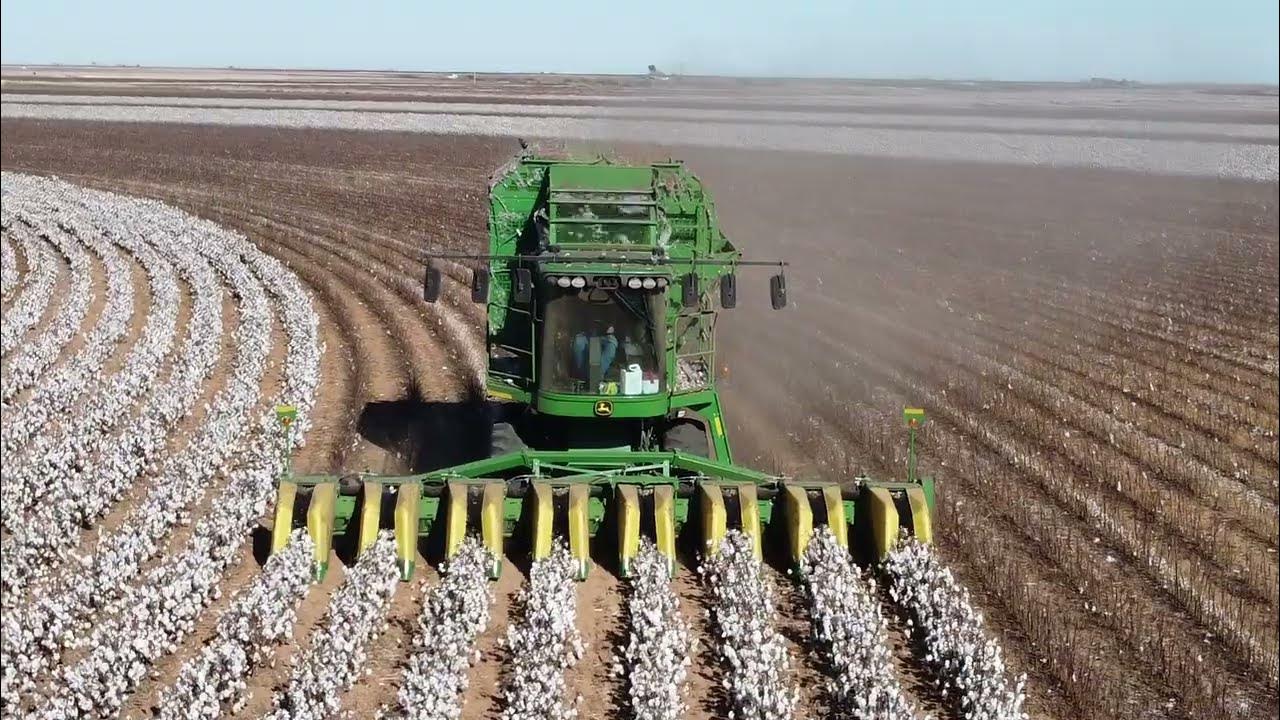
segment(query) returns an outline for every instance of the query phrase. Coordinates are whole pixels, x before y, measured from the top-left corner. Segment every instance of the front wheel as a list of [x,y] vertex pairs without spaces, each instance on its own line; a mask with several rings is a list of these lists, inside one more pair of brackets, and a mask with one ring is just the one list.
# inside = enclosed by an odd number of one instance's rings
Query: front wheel
[[677,451],[687,454],[705,458],[711,458],[709,438],[703,424],[694,421],[685,419],[675,421],[667,427],[662,439],[662,446],[665,451]]

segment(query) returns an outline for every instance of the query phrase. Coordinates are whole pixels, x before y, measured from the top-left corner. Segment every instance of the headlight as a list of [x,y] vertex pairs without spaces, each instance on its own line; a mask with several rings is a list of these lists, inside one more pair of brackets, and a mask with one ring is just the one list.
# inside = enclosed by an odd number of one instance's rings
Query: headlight
[[637,277],[632,277],[627,280],[627,287],[634,289],[638,289],[642,287],[642,282],[641,278]]
[[570,287],[571,283],[571,279],[566,276],[561,276],[556,279],[556,283],[559,287],[564,288]]
[[[571,283],[572,287],[577,288],[582,288],[586,286],[586,281],[584,277],[578,276],[572,278]],[[562,281],[567,280],[567,278],[561,278]]]
[[667,279],[664,277],[658,277],[656,280],[657,288],[665,288],[667,285]]
[[645,278],[642,284],[645,289],[651,289],[655,288],[657,284],[655,278]]

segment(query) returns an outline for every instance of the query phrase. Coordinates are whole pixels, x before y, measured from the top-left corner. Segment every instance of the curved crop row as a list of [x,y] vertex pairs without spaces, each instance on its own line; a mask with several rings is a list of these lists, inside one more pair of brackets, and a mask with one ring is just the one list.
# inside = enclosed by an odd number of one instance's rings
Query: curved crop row
[[[0,297],[7,298],[14,289],[19,285],[21,278],[17,265],[18,263],[16,254],[11,244],[9,232],[5,232],[0,237]],[[8,225],[7,219],[4,226],[7,231]]]
[[[4,716],[23,714],[23,706],[36,705],[33,717],[107,717],[116,714],[124,700],[159,656],[171,652],[193,628],[201,612],[217,596],[224,569],[237,559],[254,523],[265,509],[282,463],[279,428],[269,408],[254,420],[248,441],[234,446],[234,436],[221,438],[237,448],[232,457],[219,447],[227,485],[209,511],[198,520],[186,545],[130,588],[123,585],[141,570],[136,562],[112,578],[112,584],[95,586],[95,578],[82,570],[70,573],[72,591],[44,595],[39,602],[5,614]],[[283,265],[252,247],[244,238],[155,202],[130,200],[100,192],[101,202],[132,202],[136,210],[186,224],[185,231],[199,238],[223,266],[240,268],[232,278],[270,290],[288,346],[282,385],[274,400],[295,405],[299,412],[294,431],[300,435],[309,427],[311,406],[319,379],[318,322],[304,288]],[[92,612],[99,588],[121,599],[108,612],[100,613],[93,631],[84,641],[88,654],[62,670],[43,696],[35,695],[20,703],[11,690],[18,684],[29,690],[37,670],[49,669],[79,627],[68,621],[69,614]],[[228,382],[230,395],[258,398],[259,390],[257,377],[250,384]],[[21,639],[33,633],[43,633],[43,641],[23,646]],[[247,264],[257,280],[250,278],[243,265]],[[270,313],[263,316],[268,329]]]
[[275,710],[267,716],[271,720],[320,720],[337,716],[341,708],[341,694],[357,679],[366,659],[368,645],[385,622],[385,613],[398,584],[394,539],[389,531],[382,531],[374,545],[364,551],[331,599],[324,627],[312,638],[311,644],[293,668],[288,687],[274,699]]
[[[28,262],[28,268],[16,296],[0,322],[0,354],[7,355],[15,348],[28,330],[37,324],[52,297],[59,272],[57,259],[47,245],[28,230],[18,232],[18,238]],[[5,180],[6,192],[9,181]],[[4,202],[11,202],[6,196]]]
[[[99,519],[158,458],[176,424],[195,406],[206,380],[217,362],[223,329],[222,306],[223,290],[213,271],[208,273],[204,287],[197,286],[189,334],[166,388],[153,393],[117,437],[94,436],[92,440],[77,447],[53,467],[20,465],[17,476],[34,492],[26,498],[30,504],[25,513],[19,504],[6,512],[21,518],[10,526],[13,533],[4,560],[6,590],[20,590],[49,562],[62,556],[75,539],[75,529]],[[174,254],[199,251],[193,247],[174,247]]]
[[[22,518],[18,508],[26,507],[40,490],[34,486],[38,478],[58,472],[73,462],[84,462],[86,448],[111,432],[125,420],[134,404],[155,386],[163,362],[172,348],[176,336],[180,291],[173,264],[154,247],[128,234],[122,234],[116,240],[147,269],[151,301],[142,332],[116,372],[101,379],[85,390],[84,394],[95,400],[77,407],[75,414],[48,426],[30,440],[19,457],[9,459],[1,489],[0,516],[6,526]],[[209,274],[203,259],[194,255],[174,258],[179,272],[195,287],[195,278],[203,278]]]
[[[36,532],[28,508],[45,517],[41,527],[71,528],[96,516],[126,488],[163,445],[173,425],[193,407],[205,379],[216,361],[223,328],[222,307],[223,291],[206,258],[189,248],[171,247],[165,252],[192,271],[189,277],[194,303],[183,344],[175,358],[170,376],[129,416],[134,396],[129,392],[153,386],[155,367],[148,367],[152,376],[138,379],[143,388],[127,385],[125,394],[97,396],[72,420],[60,437],[29,447],[25,462],[19,462],[6,479],[13,481],[2,508],[6,528],[13,532],[16,545],[38,547],[49,539]],[[138,371],[129,366],[121,371],[133,378]],[[122,425],[118,435],[109,430]]]
[[162,693],[158,715],[161,720],[194,720],[198,718],[214,719],[239,710],[246,699],[246,679],[252,670],[264,662],[275,648],[289,639],[296,620],[297,607],[310,586],[314,545],[306,531],[297,530],[284,549],[268,560],[261,573],[221,616],[215,638],[182,666],[178,679]]
[[61,299],[53,316],[38,335],[31,338],[7,359],[4,373],[0,378],[0,401],[9,402],[21,391],[33,385],[57,358],[64,347],[79,333],[93,296],[92,264],[82,244],[59,229],[42,223],[37,232],[57,247],[67,263],[70,275],[66,289],[59,292]]
[[72,225],[63,226],[88,246],[100,257],[106,272],[107,291],[105,304],[92,330],[87,334],[81,347],[61,365],[42,377],[25,402],[6,410],[5,422],[0,433],[0,447],[11,457],[52,419],[72,414],[76,404],[100,373],[105,362],[128,330],[134,303],[134,288],[129,266],[115,245],[102,239],[96,228],[72,231]]

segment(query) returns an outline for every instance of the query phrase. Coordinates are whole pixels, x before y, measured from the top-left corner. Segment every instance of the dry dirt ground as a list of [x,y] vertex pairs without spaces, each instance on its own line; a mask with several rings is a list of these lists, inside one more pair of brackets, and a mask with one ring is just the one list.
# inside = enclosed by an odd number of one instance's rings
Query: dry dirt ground
[[[1000,638],[1016,671],[1029,673],[1028,707],[1034,717],[1276,717],[1278,398],[1277,184],[1266,182],[1069,168],[610,143],[608,151],[632,159],[671,155],[685,159],[714,192],[723,229],[752,257],[787,259],[791,308],[769,311],[765,277],[741,276],[739,308],[725,313],[719,334],[723,387],[737,460],[760,468],[839,479],[860,473],[900,477],[905,449],[897,415],[906,403],[931,411],[921,461],[940,481],[939,547]],[[439,306],[425,306],[413,293],[426,249],[480,250],[485,240],[486,177],[519,147],[513,138],[307,129],[7,119],[1,132],[3,169],[49,174],[92,186],[159,198],[239,230],[290,266],[313,290],[326,349],[314,430],[296,465],[303,470],[401,470],[455,463],[472,448],[467,388],[483,367],[482,312],[455,286]],[[589,654],[568,679],[586,717],[613,717],[618,679],[607,670],[620,641],[622,584],[599,569],[579,591],[579,614]],[[340,93],[403,98],[427,81],[404,76],[386,87],[294,77],[284,86],[198,87],[211,80],[131,77],[61,87],[74,94],[159,94],[284,97]],[[392,625],[371,651],[372,672],[348,695],[347,707],[366,714],[393,697],[421,595],[405,586],[392,607]],[[467,697],[466,717],[495,715],[505,658],[498,642],[522,576],[509,564]],[[723,717],[698,585],[685,567],[677,586],[703,646],[695,655],[690,718]],[[782,592],[806,706],[819,712],[821,669],[805,648],[803,603]],[[485,86],[486,94],[597,94],[625,101],[634,88],[589,79],[556,85],[530,78]],[[899,621],[894,620],[900,672],[918,703],[947,717],[948,709],[922,676]],[[1276,123],[1243,95],[1204,101],[1214,122]],[[341,575],[339,570],[306,598],[294,646],[303,647]],[[254,675],[248,718],[269,707],[271,691],[287,677],[285,662]],[[130,711],[142,716],[174,663],[144,685]],[[242,583],[258,565],[248,556],[227,583]],[[1024,116],[1050,116],[1053,110],[1028,100]],[[1138,103],[1108,117],[1157,112]],[[176,654],[188,655],[205,639],[197,632]],[[715,91],[674,103],[718,103]],[[1186,119],[1196,112],[1184,106],[1160,119]],[[52,78],[29,91],[51,93]]]

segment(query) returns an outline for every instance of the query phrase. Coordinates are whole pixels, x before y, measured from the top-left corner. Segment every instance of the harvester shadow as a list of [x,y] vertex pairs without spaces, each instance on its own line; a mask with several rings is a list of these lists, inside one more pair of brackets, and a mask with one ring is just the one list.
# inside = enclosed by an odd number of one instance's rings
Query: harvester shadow
[[404,397],[396,400],[370,402],[365,405],[357,422],[357,430],[364,439],[406,461],[404,470],[409,473],[426,472],[479,459],[487,456],[492,424],[490,408],[478,388],[471,388],[460,401],[434,401],[425,399],[420,388],[414,385]]

